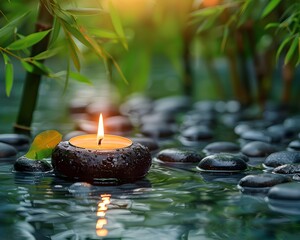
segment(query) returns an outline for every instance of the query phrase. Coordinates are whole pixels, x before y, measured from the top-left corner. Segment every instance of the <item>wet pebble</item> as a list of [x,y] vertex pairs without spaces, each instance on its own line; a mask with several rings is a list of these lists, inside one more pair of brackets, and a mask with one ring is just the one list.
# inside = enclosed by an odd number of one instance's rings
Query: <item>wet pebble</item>
[[183,96],[169,96],[171,97],[167,97],[159,99],[153,102],[154,106],[153,108],[154,112],[166,112],[170,113],[171,112],[175,112],[177,113],[185,110],[189,108],[191,103],[191,101],[189,97]]
[[86,134],[84,131],[73,131],[71,132],[70,132],[64,135],[63,137],[63,141],[67,141],[74,137]]
[[268,173],[262,173],[264,174],[248,175],[240,180],[238,184],[238,188],[243,192],[266,192],[270,189],[269,188],[282,183],[289,182],[290,180],[289,178],[281,175],[279,175]]
[[30,139],[28,136],[21,134],[0,134],[0,142],[8,144],[13,146],[14,147],[18,150],[24,150],[28,149],[30,143]]
[[165,149],[159,152],[156,157],[159,160],[163,162],[182,163],[197,163],[202,159],[204,155],[201,154],[191,150],[184,150],[172,148],[168,149]]
[[23,156],[19,158],[18,158],[15,163],[14,166],[15,171],[24,172],[47,172],[52,170],[52,166],[45,160],[36,160],[28,159],[27,157]]
[[300,152],[282,151],[278,152],[276,152],[271,154],[266,158],[264,162],[264,166],[267,167],[274,168],[282,165],[294,163],[300,163]]
[[273,173],[282,174],[300,174],[300,164],[284,164],[286,165],[282,165],[277,167],[273,169]]
[[297,133],[300,131],[300,115],[298,115],[285,119],[285,121],[283,123],[284,126],[294,132]]
[[252,141],[254,142],[250,142],[243,146],[243,147],[241,150],[241,152],[247,156],[252,157],[264,157],[269,155],[277,150],[274,146],[268,143],[257,141]]
[[85,113],[86,111],[86,109],[89,103],[89,101],[84,99],[79,98],[78,100],[77,98],[72,100],[71,100],[69,104],[69,110],[72,114]]
[[[268,197],[269,199],[284,200],[290,200],[294,201],[295,200],[300,201],[300,184],[295,182],[291,182],[289,183],[279,184],[279,185],[272,187],[268,193]],[[292,204],[291,201],[290,204]]]
[[138,117],[142,116],[151,112],[153,107],[152,100],[145,96],[141,95],[135,95],[137,94],[130,96],[127,101],[123,103],[120,107],[120,110],[123,115]]
[[86,110],[92,121],[98,122],[99,118],[99,114],[102,113],[103,117],[104,118],[105,118],[118,115],[119,113],[119,111],[115,104],[114,104],[111,102],[104,100],[100,98],[100,99],[97,100],[97,99],[92,103],[88,105]]
[[186,129],[181,132],[181,136],[182,140],[191,141],[198,141],[210,139],[213,137],[213,133],[211,129],[209,127],[205,126],[192,126]]
[[295,140],[291,141],[288,145],[288,146],[287,150],[292,151],[300,151],[300,140]]
[[270,143],[279,142],[281,139],[279,135],[275,133],[271,132],[264,131],[260,130],[248,130],[244,132],[240,135],[244,140],[253,141],[260,141]]
[[281,124],[276,124],[278,125],[273,125],[267,128],[267,131],[271,133],[276,134],[282,138],[282,139],[286,139],[291,138],[294,136],[294,132],[287,128],[286,128]]
[[159,123],[161,124],[149,124],[142,126],[140,130],[143,135],[148,137],[157,138],[167,138],[172,136],[175,134],[175,130],[173,126],[169,124],[163,123]]
[[17,154],[18,153],[16,149],[12,146],[8,144],[4,143],[1,143],[0,141],[0,159],[3,158],[8,158],[15,157]]
[[240,148],[239,145],[236,144],[232,142],[219,141],[221,142],[214,142],[209,144],[205,147],[203,151],[207,153],[207,154],[218,153],[225,152],[230,153],[234,153],[239,152]]
[[209,172],[238,172],[243,171],[247,169],[247,165],[243,158],[237,155],[228,153],[220,153],[216,154],[210,155],[202,159],[198,165],[198,169],[202,171]]
[[133,130],[133,126],[131,122],[128,117],[122,116],[113,116],[115,117],[110,117],[105,119],[105,130],[107,133],[116,134],[124,133],[129,132]]
[[153,139],[152,138],[140,137],[131,137],[133,138],[129,138],[134,142],[136,142],[141,144],[142,145],[147,146],[150,151],[154,151],[158,149],[159,147],[158,143]]
[[151,114],[147,114],[141,117],[140,122],[141,125],[153,124],[170,123],[174,123],[176,119],[175,120],[175,115],[171,114],[163,113],[153,113]]

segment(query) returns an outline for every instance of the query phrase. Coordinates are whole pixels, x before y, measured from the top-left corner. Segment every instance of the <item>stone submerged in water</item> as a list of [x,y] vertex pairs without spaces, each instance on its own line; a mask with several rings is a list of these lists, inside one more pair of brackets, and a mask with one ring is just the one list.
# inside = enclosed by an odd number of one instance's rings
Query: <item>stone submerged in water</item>
[[30,173],[39,172],[48,172],[52,170],[52,166],[45,160],[36,160],[30,159],[25,156],[21,156],[21,157],[17,159],[14,165],[14,167],[15,171],[22,172],[32,172]]
[[159,147],[159,146],[155,140],[151,138],[143,137],[133,137],[129,139],[133,140],[132,141],[140,144],[147,147],[150,151],[154,151],[158,149]]
[[0,159],[7,158],[11,158],[16,156],[18,152],[17,151],[14,147],[8,144],[4,143],[1,143],[0,141]]
[[258,141],[255,141],[245,144],[241,150],[241,152],[247,156],[252,157],[264,157],[269,155],[272,153],[276,152],[277,148],[272,145],[268,143]]
[[21,134],[0,134],[0,142],[8,144],[14,147],[18,150],[26,150],[29,146],[30,142],[30,138],[28,136]]
[[284,164],[286,165],[282,165],[277,167],[273,169],[273,173],[280,174],[289,174],[287,175],[294,174],[300,174],[300,164]]
[[162,124],[148,124],[141,127],[141,129],[140,129],[142,134],[147,137],[158,138],[166,138],[171,137],[175,134],[175,130],[172,125],[164,123],[160,123]]
[[273,168],[283,165],[288,164],[296,163],[300,163],[300,152],[281,151],[280,152],[276,152],[269,155],[265,160],[263,165],[266,167]]
[[232,142],[228,142],[222,141],[224,142],[219,141],[221,142],[214,142],[209,144],[204,148],[204,152],[209,154],[216,153],[226,152],[227,153],[235,153],[239,152],[240,148],[238,145]]
[[276,133],[259,130],[251,130],[253,129],[245,131],[241,134],[241,138],[245,140],[252,141],[258,141],[265,142],[269,143],[278,142],[281,140],[280,136],[277,134]]
[[246,192],[258,193],[256,192],[262,193],[266,193],[269,189],[269,188],[274,186],[275,185],[287,182],[291,181],[290,180],[289,178],[281,175],[272,174],[268,173],[264,173],[262,174],[252,175],[248,175],[240,180],[238,184],[238,188],[243,192],[248,193]]
[[182,131],[180,139],[184,144],[185,141],[192,142],[196,142],[198,141],[211,139],[213,137],[213,133],[211,129],[209,127],[205,126],[191,126]]
[[299,151],[300,153],[300,140],[294,140],[290,142],[288,146],[287,150],[292,151]]
[[289,183],[285,183],[277,185],[271,188],[268,193],[267,200],[269,208],[273,210],[274,211],[286,214],[300,215],[300,184],[296,182],[291,182]]
[[198,169],[201,171],[210,172],[238,172],[243,171],[247,169],[247,165],[246,163],[241,156],[235,154],[225,153],[218,153],[216,154],[210,155],[202,159],[198,165]]
[[167,149],[165,149],[159,152],[156,157],[159,161],[163,162],[178,163],[199,163],[202,158],[203,160],[203,155],[201,155],[201,154],[191,150],[186,150],[171,148]]

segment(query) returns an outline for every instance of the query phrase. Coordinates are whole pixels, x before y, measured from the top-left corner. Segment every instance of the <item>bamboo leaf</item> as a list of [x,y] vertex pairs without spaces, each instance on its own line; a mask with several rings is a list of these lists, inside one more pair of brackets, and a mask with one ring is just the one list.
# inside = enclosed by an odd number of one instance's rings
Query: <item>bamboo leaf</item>
[[16,41],[12,43],[8,46],[7,47],[8,50],[18,50],[25,49],[32,46],[42,40],[51,30],[46,30],[48,31],[37,32],[24,37],[24,38],[17,40]]
[[299,42],[298,37],[295,37],[286,55],[284,63],[286,65],[291,59],[296,52],[298,45]]
[[67,9],[66,12],[67,12],[74,15],[84,15],[82,16],[98,15],[106,11],[102,10],[104,9],[98,8],[69,8],[71,9]]
[[191,17],[204,17],[202,18],[206,17],[217,14],[217,15],[221,13],[224,9],[224,7],[220,6],[215,6],[213,7],[209,7],[205,8],[195,11],[191,14]]
[[33,57],[34,60],[42,60],[52,57],[56,55],[60,52],[62,51],[62,47],[58,47],[54,49],[50,49],[40,53]]
[[122,23],[118,13],[116,9],[113,5],[111,1],[109,6],[110,12],[112,23],[117,34],[121,39],[121,42],[123,46],[126,50],[128,50],[128,46],[124,32],[122,25]]
[[66,37],[68,44],[70,52],[71,57],[75,67],[78,70],[76,71],[80,71],[81,65],[80,67],[80,62],[78,54],[78,52],[80,52],[77,46],[72,38],[68,32],[66,35]]
[[265,26],[265,30],[272,28],[276,28],[280,26],[280,24],[275,22],[274,23],[270,23]]
[[227,25],[224,29],[223,37],[222,39],[221,46],[221,50],[224,51],[226,46],[227,41],[229,34],[229,28]]
[[28,72],[33,73],[34,71],[34,66],[26,61],[22,60],[21,59],[21,63],[24,69]]
[[292,38],[291,36],[289,37],[287,37],[280,45],[277,51],[276,56],[276,60],[277,62],[279,58],[282,51],[287,44]]
[[49,46],[52,46],[57,39],[59,35],[61,27],[58,20],[57,21],[57,17],[56,19],[55,17],[52,29],[52,32],[51,37],[49,42]]
[[54,130],[47,130],[37,135],[34,140],[29,150],[25,155],[27,158],[35,160],[39,160],[50,157],[55,146],[62,140],[62,135],[58,132]]
[[89,29],[89,33],[90,33],[95,36],[101,38],[103,38],[116,39],[120,37],[114,32],[101,29]]
[[5,78],[6,90],[6,94],[9,98],[13,84],[14,73],[13,70],[13,66],[9,57],[4,53],[2,53],[3,55],[5,66]]
[[86,77],[79,73],[74,72],[70,71],[69,74],[70,77],[75,80],[79,82],[85,83],[89,85],[92,85],[92,82]]
[[25,13],[11,21],[3,27],[0,30],[0,39],[1,39],[6,36],[11,32],[13,33],[13,29],[19,25],[19,24],[23,22],[25,18],[29,15],[29,12],[27,12]]
[[263,18],[269,14],[275,7],[276,9],[276,6],[282,1],[280,0],[271,0],[264,9],[263,13],[262,14],[261,18]]
[[37,74],[42,74],[48,76],[51,74],[51,70],[46,66],[42,63],[38,61],[33,60],[32,63],[34,66],[33,72]]

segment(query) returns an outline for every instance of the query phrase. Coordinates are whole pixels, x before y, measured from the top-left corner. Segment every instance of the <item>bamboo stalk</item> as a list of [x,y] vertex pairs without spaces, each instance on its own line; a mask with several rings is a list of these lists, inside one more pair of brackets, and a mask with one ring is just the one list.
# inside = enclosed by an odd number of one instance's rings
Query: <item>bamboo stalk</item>
[[[41,79],[42,75],[38,74],[27,72],[23,89],[17,120],[15,126],[14,125],[15,132],[20,133],[24,133],[29,134],[31,129],[31,125],[38,97],[38,93]],[[39,13],[36,25],[36,32],[47,30],[52,28],[53,20],[53,16],[48,10],[46,4],[44,0],[40,0]],[[31,52],[31,56],[34,56],[46,50],[47,50],[49,39],[49,33],[44,39],[33,46]],[[52,0],[49,0],[50,4],[52,3]]]
[[295,70],[293,65],[290,62],[284,65],[283,64],[282,71],[283,84],[282,97],[282,102],[284,105],[288,105],[290,100],[291,94],[292,81],[294,77]]

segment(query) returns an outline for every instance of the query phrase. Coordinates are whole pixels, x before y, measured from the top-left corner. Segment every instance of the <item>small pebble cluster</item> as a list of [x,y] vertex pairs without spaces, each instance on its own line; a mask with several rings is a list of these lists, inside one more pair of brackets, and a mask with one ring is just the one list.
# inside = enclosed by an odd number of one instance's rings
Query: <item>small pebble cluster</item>
[[[77,100],[70,103],[70,113],[76,125],[76,130],[65,135],[64,140],[86,133],[96,133],[99,112],[102,112],[105,121],[106,133],[127,136],[136,142],[148,147],[152,154],[153,161],[158,164],[168,164],[168,166],[188,166],[193,170],[207,179],[208,174],[214,175],[219,174],[226,175],[230,178],[236,177],[237,188],[244,194],[266,194],[271,208],[279,212],[286,203],[299,205],[300,199],[300,141],[299,137],[300,129],[300,115],[292,115],[287,112],[287,108],[271,103],[267,103],[262,117],[255,108],[243,108],[237,101],[200,101],[193,104],[188,97],[174,96],[155,100],[139,95],[133,95],[118,108],[110,102],[103,102],[98,105],[94,102],[81,102]],[[24,146],[28,147],[29,139],[23,135],[1,134],[0,139],[0,158],[7,158],[16,156],[18,149],[24,149]],[[294,207],[288,206],[288,211],[293,212]]]

